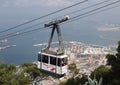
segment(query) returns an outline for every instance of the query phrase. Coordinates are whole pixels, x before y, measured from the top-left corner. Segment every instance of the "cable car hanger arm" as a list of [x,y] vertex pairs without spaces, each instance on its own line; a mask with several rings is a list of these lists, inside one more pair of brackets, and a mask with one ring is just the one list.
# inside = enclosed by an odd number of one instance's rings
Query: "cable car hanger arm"
[[52,30],[51,34],[48,45],[47,46],[43,51],[49,53],[52,51],[49,51],[49,49],[51,45],[53,37],[55,30],[56,30],[59,43],[59,48],[56,53],[57,54],[64,54],[64,47],[62,43],[61,31],[60,30],[59,23],[61,23],[67,21],[69,18],[69,16],[64,16],[63,19],[59,20],[52,21],[47,24],[43,25],[46,27],[51,27],[52,25]]

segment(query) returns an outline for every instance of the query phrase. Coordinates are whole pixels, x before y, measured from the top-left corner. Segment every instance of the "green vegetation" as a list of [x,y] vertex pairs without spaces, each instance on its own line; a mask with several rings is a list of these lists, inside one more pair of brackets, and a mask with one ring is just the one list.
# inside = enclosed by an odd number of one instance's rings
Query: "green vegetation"
[[68,68],[69,69],[75,74],[78,74],[79,72],[79,68],[78,70],[75,63],[73,63],[69,65]]
[[24,69],[23,72],[26,73],[27,76],[32,80],[33,80],[37,77],[38,77],[42,80],[44,78],[48,77],[48,75],[40,71],[37,67],[37,65],[30,63],[25,63],[20,66]]
[[94,77],[93,81],[88,75],[88,81],[83,85],[102,85],[102,77],[98,82],[95,77]]
[[42,79],[46,77],[47,77],[47,75],[43,73],[38,69],[37,70],[37,66],[35,64],[29,63],[25,63],[23,64],[18,67],[17,67],[14,65],[0,64],[0,85],[29,85],[33,79],[36,79],[34,78],[38,77]]
[[99,81],[102,77],[103,79],[102,83],[103,82],[104,83],[108,81],[106,77],[109,76],[110,68],[107,67],[102,65],[103,66],[101,66],[94,70],[94,72],[92,72],[91,77],[93,79],[95,75],[96,80]]
[[[84,76],[84,74],[82,78],[79,77],[73,78],[68,79],[66,82],[62,82],[58,85],[83,85],[86,81],[87,83],[87,76]],[[75,63],[73,63],[69,65],[68,68],[68,69],[72,71],[74,76],[78,74],[79,72],[79,68],[78,70]]]
[[0,66],[0,85],[26,85],[30,84],[29,78],[24,76],[24,74],[23,73],[17,74],[17,72],[16,74],[17,70],[16,66],[12,65],[2,64]]
[[66,82],[62,82],[58,85],[84,85],[85,82],[87,82],[87,76],[83,76],[82,78],[76,77],[77,78],[72,78],[68,79]]

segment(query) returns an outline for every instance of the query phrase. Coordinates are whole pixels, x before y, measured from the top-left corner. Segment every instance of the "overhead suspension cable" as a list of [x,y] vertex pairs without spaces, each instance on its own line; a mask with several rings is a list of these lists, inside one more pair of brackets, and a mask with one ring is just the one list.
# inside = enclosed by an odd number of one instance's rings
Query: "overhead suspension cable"
[[[71,18],[72,19],[68,19],[71,20],[67,22],[72,22],[74,20],[75,22],[75,18],[77,21],[77,19],[82,17],[83,15],[83,18],[87,16],[88,16],[93,15],[89,13],[99,10],[101,11],[95,12],[98,13],[106,10],[110,10],[112,8],[120,6],[120,5],[119,5],[112,7],[106,9],[100,10],[100,9],[110,6],[119,2],[120,2],[119,0],[115,2],[113,2],[111,3],[103,6],[95,9],[87,12],[83,14],[81,14]],[[36,31],[44,28],[44,27],[40,28],[39,28],[27,31],[23,32],[13,35],[5,37],[3,39],[12,37],[24,34]],[[91,15],[86,15],[89,14]],[[93,14],[95,14],[94,12]],[[86,16],[84,16],[85,14]]]
[[45,22],[46,21],[40,23],[27,27],[26,27],[17,31],[16,31],[3,35],[0,36],[1,37],[12,35],[16,34],[16,33],[24,31],[28,29],[28,28],[32,28],[40,25],[40,24],[44,24]]
[[116,1],[103,6],[97,8],[84,13],[73,17],[69,19],[69,21],[79,17],[90,13],[98,10],[109,6],[117,3],[120,2],[120,0],[118,0]]
[[[78,10],[65,14],[63,15],[71,15],[84,10],[94,7],[101,4],[105,3],[109,1],[112,1],[110,0],[106,0],[92,5],[90,6],[88,6]],[[28,28],[31,28],[37,26],[46,22],[46,21],[39,23],[26,28],[19,30],[15,32],[9,33],[5,35],[2,35],[4,36],[8,35],[6,36],[11,35],[12,35],[18,32],[20,32]],[[60,17],[60,16],[59,15],[59,17]],[[56,18],[55,17],[55,19],[56,19]],[[54,20],[54,19],[53,18],[53,20]],[[0,37],[1,37],[1,36],[0,35]]]
[[73,20],[69,21],[70,22],[76,21],[80,19],[85,18],[98,13],[103,12],[107,10],[110,10],[115,8],[120,7],[120,3],[119,5],[114,6],[104,9],[101,10],[93,13],[88,14],[84,16],[79,17]]
[[41,30],[45,27],[40,27],[42,28],[38,28],[31,30],[19,33],[19,32],[14,33],[16,34],[6,36],[6,37],[0,39],[1,40],[6,39],[20,35],[26,34],[32,32],[40,30]]
[[70,8],[78,5],[84,3],[88,1],[89,0],[85,0],[80,2],[79,2],[69,6],[61,9],[48,14],[44,15],[40,17],[26,22],[15,26],[2,31],[0,31],[0,33],[3,33],[8,31],[19,27],[24,25],[38,20],[43,18],[54,14],[62,11]]
[[91,5],[78,10],[65,14],[67,15],[71,15],[84,10],[94,7],[98,5],[104,4],[105,3],[110,1],[112,0],[104,0],[104,1]]

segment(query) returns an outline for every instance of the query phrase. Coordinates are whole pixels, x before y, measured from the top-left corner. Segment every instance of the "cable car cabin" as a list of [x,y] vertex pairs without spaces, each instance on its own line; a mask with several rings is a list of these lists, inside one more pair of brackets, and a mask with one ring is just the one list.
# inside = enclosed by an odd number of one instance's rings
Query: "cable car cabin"
[[[45,27],[49,27],[51,28],[52,26],[52,33],[51,31],[50,39],[48,43],[47,47],[42,50],[40,51],[42,52],[38,52],[38,68],[42,70],[50,72],[61,76],[65,74],[66,72],[67,74],[67,55],[64,55],[65,51],[64,53],[64,47],[62,43],[61,32],[59,27],[59,23],[61,23],[66,21],[70,18],[68,16],[64,16],[66,17],[62,17],[64,18],[60,20],[55,20],[50,22],[46,24],[45,23]],[[59,44],[59,49],[55,52],[54,52],[50,50],[50,46],[52,42],[53,37],[55,30],[56,30],[58,38]]]
[[48,54],[44,52],[38,52],[38,68],[42,70],[49,71],[47,72],[53,73],[58,75],[62,75],[61,76],[65,74],[67,71],[67,55],[56,55]]

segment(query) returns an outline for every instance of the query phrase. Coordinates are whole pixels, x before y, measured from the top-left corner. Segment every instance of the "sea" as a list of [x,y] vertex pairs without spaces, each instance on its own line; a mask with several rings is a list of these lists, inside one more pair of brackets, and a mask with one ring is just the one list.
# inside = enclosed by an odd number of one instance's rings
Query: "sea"
[[[8,38],[8,41],[9,42],[0,44],[1,48],[2,46],[11,45],[16,45],[15,47],[7,48],[1,51],[0,52],[0,62],[4,62],[8,64],[13,64],[17,65],[28,62],[32,62],[37,61],[38,53],[42,49],[46,46],[34,46],[35,44],[46,43],[49,41],[50,34],[52,29],[46,28],[45,29],[30,33],[17,36],[16,37]],[[62,37],[63,42],[64,41],[74,41],[81,42],[87,44],[92,44],[104,46],[115,45],[120,39],[120,30],[118,31],[112,30],[114,31],[109,30],[105,31],[101,31],[97,29],[100,27],[105,25],[104,24],[100,24],[95,22],[90,22],[84,21],[86,22],[78,22],[66,24],[64,25],[60,25]],[[57,37],[56,32],[53,41],[57,41]]]

